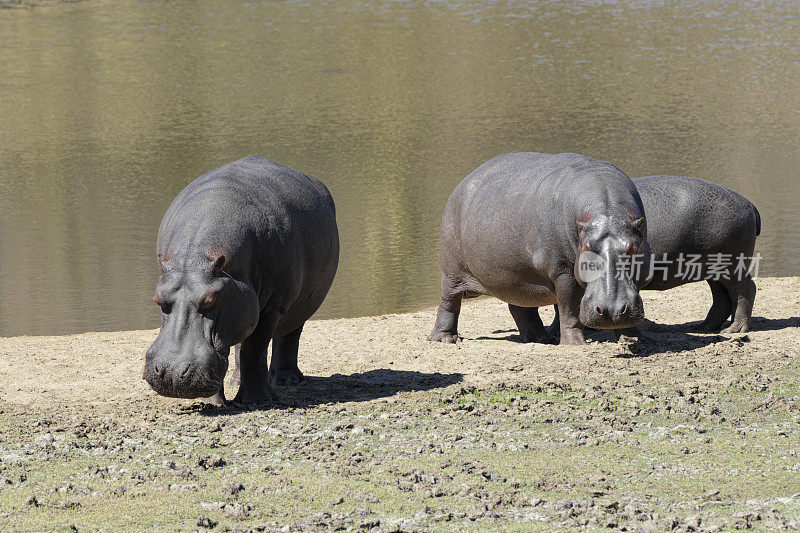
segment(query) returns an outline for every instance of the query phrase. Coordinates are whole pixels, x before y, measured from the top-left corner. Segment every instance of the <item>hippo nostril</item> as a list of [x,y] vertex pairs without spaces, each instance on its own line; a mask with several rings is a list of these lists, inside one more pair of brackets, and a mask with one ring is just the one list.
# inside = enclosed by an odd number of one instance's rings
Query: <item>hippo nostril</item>
[[602,316],[603,314],[603,312],[600,306],[596,306],[595,311],[596,311],[598,315]]
[[627,313],[628,309],[628,308],[627,304],[624,304],[620,310],[620,315],[624,315]]

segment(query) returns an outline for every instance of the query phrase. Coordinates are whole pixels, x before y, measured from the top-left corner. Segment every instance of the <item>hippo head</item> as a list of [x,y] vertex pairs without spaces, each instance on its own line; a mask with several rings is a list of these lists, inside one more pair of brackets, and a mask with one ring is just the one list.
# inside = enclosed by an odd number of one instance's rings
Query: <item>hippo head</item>
[[650,247],[646,239],[646,223],[644,217],[595,215],[582,217],[578,222],[579,232],[579,247],[575,265],[575,278],[585,291],[580,304],[579,321],[586,326],[601,329],[612,329],[633,327],[644,319],[643,303],[638,289],[647,284],[650,267]]
[[259,316],[258,296],[250,285],[234,278],[223,270],[226,262],[224,255],[213,259],[204,257],[194,261],[164,261],[159,257],[161,273],[153,299],[161,309],[161,329],[156,339],[147,351],[143,377],[158,394],[171,397],[192,398],[213,396],[220,390],[227,370],[230,347],[241,342],[255,329]]

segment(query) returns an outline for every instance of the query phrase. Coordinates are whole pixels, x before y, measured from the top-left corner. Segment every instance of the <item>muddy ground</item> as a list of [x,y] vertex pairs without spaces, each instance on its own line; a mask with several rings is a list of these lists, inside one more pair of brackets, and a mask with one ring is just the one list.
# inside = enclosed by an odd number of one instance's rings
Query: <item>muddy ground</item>
[[470,300],[464,305],[460,346],[431,344],[424,340],[433,323],[434,308],[410,314],[309,322],[301,342],[301,367],[310,379],[298,389],[279,388],[282,404],[260,411],[221,410],[195,402],[157,397],[140,378],[144,352],[157,332],[145,331],[0,339],[0,529],[7,530],[230,530],[303,531],[346,529],[466,531],[480,529],[547,530],[583,527],[652,530],[798,529],[800,517],[800,278],[761,278],[751,333],[731,335],[693,333],[690,328],[703,318],[712,298],[706,285],[697,284],[662,293],[643,293],[649,322],[639,343],[616,343],[608,332],[595,333],[585,348],[521,344],[505,305],[493,299]]

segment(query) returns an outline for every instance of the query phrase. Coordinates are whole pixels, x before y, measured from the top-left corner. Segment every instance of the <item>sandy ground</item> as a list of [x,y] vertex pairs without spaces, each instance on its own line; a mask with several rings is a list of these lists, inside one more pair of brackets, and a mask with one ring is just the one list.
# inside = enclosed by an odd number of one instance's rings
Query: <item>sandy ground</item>
[[[301,370],[308,376],[328,377],[337,374],[368,384],[377,383],[388,387],[385,392],[410,391],[457,382],[480,386],[498,383],[544,383],[551,382],[592,383],[634,370],[645,373],[680,365],[698,366],[698,377],[714,375],[713,369],[726,365],[732,357],[737,365],[762,364],[772,359],[800,358],[800,278],[761,278],[750,330],[746,335],[698,334],[690,329],[704,318],[712,299],[706,284],[697,283],[666,292],[643,291],[646,311],[645,338],[633,345],[615,343],[610,332],[594,333],[585,347],[553,346],[521,343],[505,303],[489,298],[465,300],[459,328],[464,341],[456,346],[430,343],[425,340],[435,320],[435,307],[412,313],[359,318],[311,321],[304,328],[299,359]],[[181,401],[158,397],[141,378],[145,351],[157,335],[157,330],[90,333],[56,337],[52,336],[0,338],[0,401],[33,407],[142,402],[168,406]],[[553,319],[552,307],[540,312],[546,325]]]
[[[460,322],[464,342],[456,345],[431,344],[424,339],[433,325],[435,308],[407,314],[308,322],[301,340],[300,367],[310,380],[298,388],[279,387],[281,403],[267,410],[241,411],[158,397],[140,377],[145,351],[156,335],[156,330],[0,339],[0,529],[49,530],[53,528],[288,531],[349,529],[420,530],[603,528],[692,531],[737,528],[797,529],[800,519],[800,278],[761,278],[750,333],[733,335],[703,334],[691,331],[704,317],[712,299],[706,284],[694,284],[663,293],[643,292],[648,320],[639,342],[617,343],[609,332],[594,333],[585,347],[521,344],[505,304],[491,298],[465,301]],[[546,323],[553,317],[550,308],[542,313]]]

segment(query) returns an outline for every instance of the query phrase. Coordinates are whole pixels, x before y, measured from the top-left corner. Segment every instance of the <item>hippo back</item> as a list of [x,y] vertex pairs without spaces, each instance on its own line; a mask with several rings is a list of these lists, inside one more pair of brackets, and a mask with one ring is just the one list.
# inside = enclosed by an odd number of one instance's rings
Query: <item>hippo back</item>
[[[756,237],[760,234],[760,216],[754,205],[745,198],[732,190],[701,179],[683,176],[657,175],[633,179],[644,205],[648,220],[648,239],[653,253],[658,259],[665,254],[673,263],[679,254],[701,254],[705,258],[710,254],[731,254],[734,258],[740,254],[752,256]],[[670,288],[682,284],[673,279],[664,286],[655,279],[647,288],[654,289]]]

